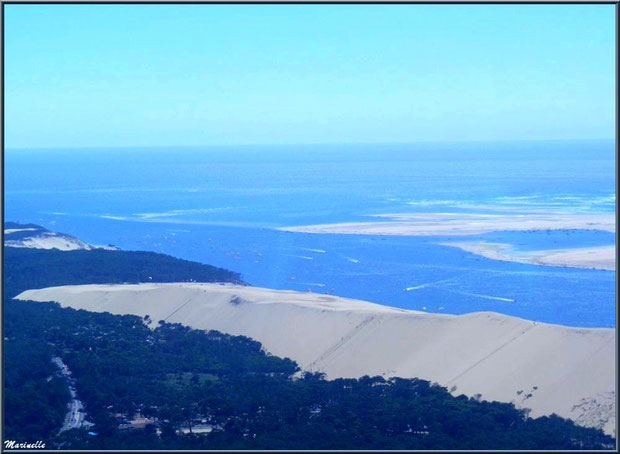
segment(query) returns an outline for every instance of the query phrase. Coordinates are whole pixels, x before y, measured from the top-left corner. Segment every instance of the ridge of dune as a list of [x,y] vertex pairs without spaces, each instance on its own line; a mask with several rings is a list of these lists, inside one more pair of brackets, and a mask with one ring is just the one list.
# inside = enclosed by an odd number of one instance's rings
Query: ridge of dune
[[38,301],[56,301],[64,307],[117,314],[150,315],[152,320],[183,324],[198,329],[213,329],[234,335],[245,335],[262,343],[266,351],[278,356],[292,358],[304,370],[324,372],[328,378],[376,375],[426,379],[447,387],[453,394],[480,395],[482,399],[514,403],[518,407],[529,408],[533,417],[555,413],[585,426],[599,428],[615,436],[615,329],[599,328],[591,329],[567,327],[536,322],[490,312],[480,312],[463,315],[433,314],[388,307],[368,302],[321,294],[276,290],[227,284],[177,283],[161,284],[140,284],[61,286],[22,292],[16,299]]

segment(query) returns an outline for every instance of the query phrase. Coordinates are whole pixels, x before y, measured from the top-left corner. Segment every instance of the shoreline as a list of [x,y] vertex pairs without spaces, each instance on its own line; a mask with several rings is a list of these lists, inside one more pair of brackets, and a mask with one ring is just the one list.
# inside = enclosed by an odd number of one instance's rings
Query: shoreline
[[460,249],[466,252],[484,257],[493,260],[548,266],[615,271],[616,267],[616,249],[614,245],[579,248],[572,248],[529,251],[525,252],[515,251],[512,245],[505,243],[477,242],[444,242],[436,244]]
[[305,370],[324,372],[329,379],[370,375],[416,377],[439,383],[457,395],[474,396],[481,393],[483,399],[514,403],[518,407],[532,409],[532,417],[555,413],[586,426],[603,428],[607,434],[615,431],[615,410],[610,407],[615,401],[615,328],[578,328],[535,322],[491,312],[479,312],[460,315],[437,314],[398,309],[367,302],[320,294],[220,284],[180,283],[154,284],[139,284],[66,286],[24,291],[16,299],[39,301],[57,301],[64,307],[117,314],[149,315],[155,323],[159,320],[186,325],[196,329],[214,329],[233,335],[244,335],[257,340],[272,354],[293,359]]

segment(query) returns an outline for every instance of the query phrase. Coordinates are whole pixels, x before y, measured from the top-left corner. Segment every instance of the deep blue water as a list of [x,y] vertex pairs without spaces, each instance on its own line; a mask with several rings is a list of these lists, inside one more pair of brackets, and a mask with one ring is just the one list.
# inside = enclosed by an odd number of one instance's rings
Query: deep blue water
[[251,285],[337,294],[404,308],[459,314],[488,309],[533,320],[576,326],[615,326],[615,272],[539,266],[493,261],[435,243],[450,240],[468,241],[479,240],[512,243],[520,251],[615,244],[615,234],[574,230],[553,232],[498,232],[472,237],[403,237],[340,235],[314,235],[276,231],[275,227],[309,224],[373,220],[367,215],[400,212],[500,212],[504,209],[555,209],[574,212],[615,212],[615,160],[614,143],[602,142],[573,142],[365,146],[248,147],[215,149],[35,150],[8,150],[5,157],[5,220],[38,223],[95,244],[114,244],[122,248],[157,251],[238,271]]

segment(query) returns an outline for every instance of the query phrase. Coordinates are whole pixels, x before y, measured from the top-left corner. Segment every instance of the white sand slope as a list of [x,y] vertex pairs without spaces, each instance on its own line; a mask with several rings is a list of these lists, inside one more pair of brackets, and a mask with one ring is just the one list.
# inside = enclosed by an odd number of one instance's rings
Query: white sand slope
[[616,249],[614,245],[585,248],[579,248],[548,250],[542,250],[523,252],[514,251],[512,245],[504,243],[474,242],[447,242],[440,245],[460,248],[465,251],[495,260],[554,266],[598,269],[603,270],[616,270]]
[[35,231],[38,229],[32,228],[15,228],[13,229],[4,229],[4,234],[7,235],[14,233],[26,231]]
[[[29,237],[16,240],[12,240],[9,235],[5,240],[5,246],[9,247],[24,248],[47,249],[57,249],[62,251],[79,250],[90,250],[95,248],[95,247],[79,240],[77,238],[67,235],[63,235],[48,231],[38,231]],[[37,229],[20,229],[14,231],[35,230]]]
[[[6,247],[44,249],[57,249],[62,251],[85,250],[101,249],[112,250],[118,250],[118,248],[112,245],[104,246],[98,246],[86,243],[72,236],[34,228],[26,228],[22,229],[6,229],[4,232],[6,236],[4,244]],[[18,239],[11,239],[11,234],[25,231],[35,231],[32,235]]]
[[615,329],[584,329],[537,323],[489,312],[481,312],[458,316],[407,311],[365,302],[326,295],[218,284],[179,283],[174,284],[102,285],[65,286],[23,292],[18,298],[37,301],[58,301],[62,306],[118,314],[150,315],[153,321],[177,322],[198,329],[216,329],[229,334],[249,336],[259,341],[274,355],[295,359],[304,370],[324,371],[328,378],[378,375],[422,378],[444,385],[455,394],[481,395],[483,399],[510,402],[532,410],[532,417],[554,413],[587,426],[603,428],[607,433],[615,434]]

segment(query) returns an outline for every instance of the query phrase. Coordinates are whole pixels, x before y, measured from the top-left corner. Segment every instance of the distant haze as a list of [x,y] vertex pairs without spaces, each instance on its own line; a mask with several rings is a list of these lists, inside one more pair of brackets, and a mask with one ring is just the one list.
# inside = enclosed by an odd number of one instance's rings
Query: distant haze
[[615,5],[97,5],[6,4],[5,9],[5,145],[10,148],[116,146],[356,143],[390,142],[561,139],[614,139],[615,131]]

